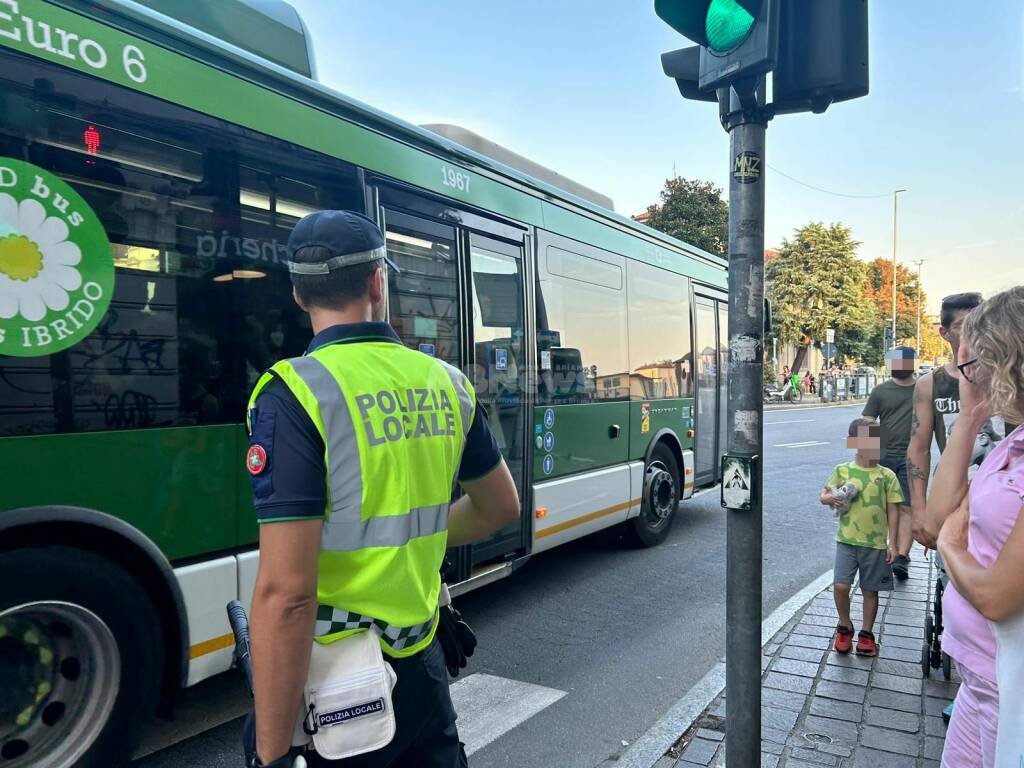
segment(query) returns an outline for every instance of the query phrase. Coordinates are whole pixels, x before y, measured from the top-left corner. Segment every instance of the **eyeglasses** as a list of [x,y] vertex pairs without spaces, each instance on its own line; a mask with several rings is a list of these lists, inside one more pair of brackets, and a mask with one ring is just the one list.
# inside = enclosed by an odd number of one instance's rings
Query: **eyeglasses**
[[974,379],[969,376],[967,372],[967,368],[978,363],[978,358],[974,358],[966,362],[956,366],[965,380],[970,383],[975,383]]

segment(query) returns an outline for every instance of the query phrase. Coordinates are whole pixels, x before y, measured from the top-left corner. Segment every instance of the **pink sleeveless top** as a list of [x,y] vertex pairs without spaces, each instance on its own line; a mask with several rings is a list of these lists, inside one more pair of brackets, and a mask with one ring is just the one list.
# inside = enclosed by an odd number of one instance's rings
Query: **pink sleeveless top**
[[[999,443],[986,459],[970,484],[970,517],[968,550],[983,567],[991,567],[1004,546],[1024,504],[1024,427],[1020,427]],[[943,598],[943,617],[944,621],[943,648],[956,662],[996,685],[996,641],[988,622],[955,588],[950,581]]]

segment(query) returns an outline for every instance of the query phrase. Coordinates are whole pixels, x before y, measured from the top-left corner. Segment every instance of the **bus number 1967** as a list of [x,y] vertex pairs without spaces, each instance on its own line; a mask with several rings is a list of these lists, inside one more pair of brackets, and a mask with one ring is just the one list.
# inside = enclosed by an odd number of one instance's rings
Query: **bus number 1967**
[[457,189],[468,193],[470,184],[470,175],[460,172],[446,166],[442,166],[441,169],[443,182],[444,186]]

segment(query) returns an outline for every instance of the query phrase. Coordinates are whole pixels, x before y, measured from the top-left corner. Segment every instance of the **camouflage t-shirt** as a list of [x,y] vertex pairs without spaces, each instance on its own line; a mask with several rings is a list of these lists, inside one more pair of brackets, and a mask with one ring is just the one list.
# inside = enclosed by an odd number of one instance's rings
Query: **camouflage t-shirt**
[[887,503],[899,504],[905,502],[898,479],[893,471],[880,465],[870,469],[862,467],[853,462],[836,466],[827,483],[828,487],[840,487],[851,481],[857,488],[858,492],[852,503],[849,511],[840,518],[836,541],[851,545],[886,550],[888,534]]

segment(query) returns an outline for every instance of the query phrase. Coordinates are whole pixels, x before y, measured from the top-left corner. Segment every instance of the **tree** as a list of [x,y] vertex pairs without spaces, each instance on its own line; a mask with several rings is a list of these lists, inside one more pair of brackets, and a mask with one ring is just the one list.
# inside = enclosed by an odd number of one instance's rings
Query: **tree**
[[728,205],[722,196],[722,189],[709,182],[676,177],[667,180],[661,194],[661,204],[649,206],[645,223],[651,227],[719,256],[726,257],[728,250]]
[[867,266],[855,256],[859,243],[851,238],[851,229],[839,223],[828,225],[816,222],[797,229],[792,240],[784,240],[777,258],[768,263],[766,277],[770,284],[769,294],[772,299],[778,321],[778,335],[781,341],[800,345],[792,369],[799,370],[803,365],[809,345],[825,340],[827,328],[837,329],[837,347],[841,353],[850,353],[841,344],[851,344],[852,335],[871,325],[871,305],[865,301]]
[[[892,286],[893,264],[889,258],[879,258],[868,263],[868,276],[866,286],[866,296],[873,310],[871,319],[860,338],[862,342],[859,358],[865,363],[877,367],[883,365],[885,349],[885,329],[892,326]],[[896,294],[897,320],[896,337],[897,343],[913,347],[916,343],[918,307],[918,275],[903,264],[896,264],[897,286]],[[926,318],[922,317],[922,344],[931,331]],[[927,305],[927,297],[922,289],[920,297],[922,307]]]
[[951,352],[949,344],[939,335],[934,326],[935,318],[924,316],[922,320],[921,333],[921,361],[933,364],[939,363],[940,358],[944,361],[949,359]]

